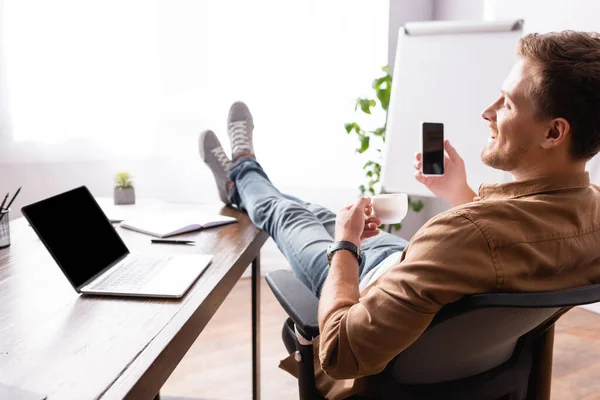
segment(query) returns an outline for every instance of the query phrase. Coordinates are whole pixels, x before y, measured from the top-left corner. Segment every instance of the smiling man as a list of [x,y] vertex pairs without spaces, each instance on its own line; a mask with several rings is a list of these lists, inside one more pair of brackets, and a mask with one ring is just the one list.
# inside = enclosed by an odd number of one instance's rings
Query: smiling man
[[480,186],[478,195],[468,187],[464,163],[453,147],[446,142],[445,175],[441,177],[422,176],[420,154],[415,160],[416,178],[435,194],[451,203],[455,207],[435,217],[419,230],[408,244],[399,238],[376,230],[379,221],[370,215],[370,199],[360,199],[335,215],[327,210],[281,194],[270,182],[255,158],[252,143],[253,121],[244,104],[234,103],[229,118],[229,130],[234,162],[230,163],[212,132],[204,132],[200,142],[201,155],[213,172],[223,200],[246,210],[254,223],[272,236],[290,263],[295,274],[319,297],[319,362],[328,379],[319,373],[319,389],[329,398],[343,398],[353,393],[369,393],[368,376],[382,371],[390,360],[413,343],[424,331],[441,308],[467,295],[489,292],[523,292],[550,291],[587,285],[600,282],[600,188],[591,184],[584,165],[600,150],[600,38],[598,34],[566,31],[542,35],[533,34],[523,37],[518,46],[519,59],[504,83],[500,95],[481,115],[489,121],[491,136],[480,157],[485,164],[512,173],[514,182]]

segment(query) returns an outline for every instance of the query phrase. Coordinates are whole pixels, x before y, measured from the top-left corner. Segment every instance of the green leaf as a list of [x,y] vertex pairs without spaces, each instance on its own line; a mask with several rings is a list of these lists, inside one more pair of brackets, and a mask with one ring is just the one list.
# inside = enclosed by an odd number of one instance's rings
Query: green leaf
[[381,70],[384,72],[389,75],[390,73],[389,66],[387,65],[384,66],[383,67],[382,65]]
[[354,131],[358,134],[360,134],[361,130],[361,127],[355,122],[351,122],[353,123],[346,123],[344,126],[348,134],[353,131]]
[[373,195],[375,195],[375,191],[374,188],[370,187],[369,188],[369,192]]
[[387,111],[389,107],[389,105],[391,94],[391,88],[377,90],[376,95],[379,100],[381,104],[383,109]]
[[400,223],[396,223],[398,224],[393,224],[392,226],[394,231],[396,231],[396,232],[401,230],[402,228],[402,224]]
[[374,80],[372,85],[373,89],[378,90],[383,86],[381,85],[387,84],[389,80],[387,76],[383,76]]
[[384,137],[386,132],[386,128],[385,126],[376,129],[372,131],[369,132],[373,133],[376,136],[380,137]]
[[364,153],[369,147],[370,141],[370,137],[366,136],[360,136],[360,143],[361,145],[359,149],[357,149],[358,153]]
[[360,107],[362,111],[366,113],[367,114],[371,114],[370,106],[371,107],[377,106],[375,100],[364,98],[358,98],[357,101],[357,107]]
[[369,108],[369,103],[361,103],[361,110],[367,114],[371,114],[370,107]]
[[364,164],[363,169],[366,169],[376,163],[373,161],[368,161]]
[[132,177],[130,173],[128,172],[120,172],[115,175],[115,188],[120,188],[124,189],[127,188],[132,188],[133,186]]
[[372,171],[368,171],[366,174],[367,177],[371,177],[373,176],[373,172]]
[[417,213],[421,211],[423,209],[424,205],[424,203],[420,200],[416,202],[416,203],[411,201],[410,204],[410,206],[413,211]]
[[364,185],[360,185],[359,187],[359,191],[360,191],[362,197],[365,193],[366,189]]

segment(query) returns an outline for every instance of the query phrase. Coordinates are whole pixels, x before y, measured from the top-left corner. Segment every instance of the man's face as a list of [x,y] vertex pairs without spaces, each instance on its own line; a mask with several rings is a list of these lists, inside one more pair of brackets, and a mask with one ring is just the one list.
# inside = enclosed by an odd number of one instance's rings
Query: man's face
[[487,165],[497,169],[508,171],[514,171],[525,165],[538,162],[541,148],[536,145],[546,134],[548,125],[542,121],[536,121],[534,104],[530,94],[529,88],[536,83],[537,68],[526,60],[520,60],[514,66],[503,84],[500,97],[483,111],[482,117],[489,121],[491,134],[487,144],[481,154],[482,161]]

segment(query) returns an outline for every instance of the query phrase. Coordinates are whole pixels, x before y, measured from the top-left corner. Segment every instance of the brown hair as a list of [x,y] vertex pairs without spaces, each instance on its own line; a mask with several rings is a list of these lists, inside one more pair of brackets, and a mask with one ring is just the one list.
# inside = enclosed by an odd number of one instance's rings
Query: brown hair
[[564,118],[570,123],[572,136],[570,148],[571,157],[576,160],[588,160],[600,151],[600,34],[574,31],[564,31],[545,34],[529,34],[520,39],[518,50],[519,56],[535,63],[540,69],[540,79],[532,84],[531,91],[538,118]]

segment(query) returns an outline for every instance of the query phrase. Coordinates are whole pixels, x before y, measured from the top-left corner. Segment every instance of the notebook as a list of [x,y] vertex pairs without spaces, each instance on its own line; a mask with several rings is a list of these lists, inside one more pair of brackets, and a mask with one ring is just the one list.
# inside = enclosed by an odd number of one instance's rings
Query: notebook
[[42,395],[26,390],[15,387],[8,386],[0,383],[0,399],[23,400],[43,400],[47,398],[46,396]]
[[158,213],[153,213],[126,220],[121,223],[121,227],[161,238],[177,235],[184,233],[237,222],[235,218],[226,216],[206,214],[198,211],[184,211],[186,212]]

